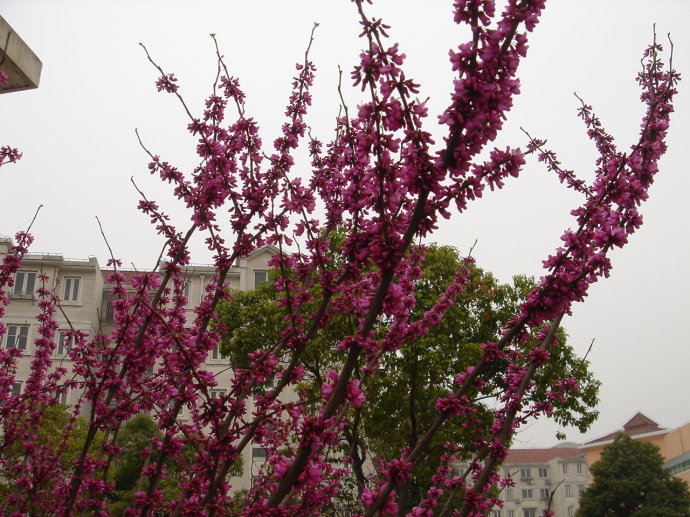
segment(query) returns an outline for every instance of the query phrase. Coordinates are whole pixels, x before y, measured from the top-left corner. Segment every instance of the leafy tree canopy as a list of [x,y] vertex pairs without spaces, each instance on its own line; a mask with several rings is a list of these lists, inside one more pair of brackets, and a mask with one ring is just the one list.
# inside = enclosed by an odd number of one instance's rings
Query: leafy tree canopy
[[[351,456],[359,482],[365,482],[362,466],[367,455],[389,460],[397,457],[404,447],[413,447],[436,415],[436,399],[447,396],[452,389],[455,375],[480,359],[482,343],[497,339],[503,327],[535,284],[533,279],[523,276],[514,276],[512,284],[502,284],[490,273],[470,264],[470,280],[442,321],[423,337],[382,358],[382,374],[366,380],[367,405],[355,410],[351,423],[346,430],[347,454]],[[272,282],[267,282],[248,292],[233,292],[233,298],[221,305],[218,312],[225,329],[221,350],[234,368],[248,368],[247,353],[275,344],[285,327],[283,309],[276,306],[276,293]],[[535,377],[537,387],[531,401],[546,401],[550,390],[561,378],[576,377],[580,385],[578,395],[556,403],[551,417],[563,425],[574,425],[585,431],[597,415],[596,407],[599,383],[587,369],[587,363],[576,357],[572,348],[565,343],[565,333],[561,331],[557,345],[550,352],[553,358]],[[422,264],[423,273],[416,287],[415,304],[410,320],[415,321],[431,308],[451,282],[463,262],[456,249],[449,246],[431,245],[427,251]],[[327,372],[332,369],[337,371],[344,360],[343,353],[335,347],[341,338],[354,330],[357,318],[345,314],[334,320],[306,351],[305,369],[309,372],[311,383],[308,387],[318,399]],[[452,421],[434,438],[427,452],[429,461],[418,469],[401,496],[401,510],[412,506],[422,498],[437,467],[446,443],[472,444],[475,431]],[[507,365],[496,363],[491,378],[493,396],[498,396],[504,389],[501,373]],[[491,396],[477,415],[487,428],[490,424]],[[314,309],[318,304],[320,297],[317,286],[312,292]],[[330,250],[338,261],[336,241]]]
[[[130,505],[135,492],[142,489],[136,486],[142,470],[145,466],[144,450],[152,446],[152,438],[162,439],[163,435],[154,419],[150,416],[142,413],[133,417],[124,424],[118,435],[118,445],[123,449],[117,457],[112,480],[116,483],[111,503],[111,511],[116,515],[122,515],[125,509]],[[161,483],[162,497],[169,502],[178,498],[185,464],[192,460],[195,451],[188,446],[183,449],[182,457],[175,461],[170,460],[166,461],[167,476]],[[241,460],[230,470],[230,475],[241,475],[243,466]],[[151,459],[156,460],[158,455],[153,455]]]
[[[27,437],[24,442],[17,441],[7,446],[8,436],[4,436],[0,453],[2,461],[9,466],[7,472],[11,469],[21,470],[22,466],[27,460],[27,455],[22,449],[30,440],[35,451],[41,454],[45,464],[54,465],[64,470],[70,469],[81,452],[88,429],[88,423],[82,418],[71,415],[68,407],[62,404],[39,408],[42,417],[37,427],[28,414],[24,414],[19,417],[24,430],[33,430]],[[47,478],[45,482],[46,489],[26,505],[29,510],[39,507],[43,500],[55,497],[51,493],[56,479]],[[0,480],[0,504],[6,504],[7,496],[14,492],[14,488],[8,482],[12,478],[3,476]],[[103,437],[103,432],[97,432],[97,439],[91,447],[90,452],[96,452],[99,444]]]
[[690,517],[690,494],[687,483],[673,476],[663,468],[663,460],[658,447],[650,443],[634,440],[629,435],[620,433],[612,444],[603,449],[600,460],[591,466],[591,472],[595,482],[581,495],[577,517]]

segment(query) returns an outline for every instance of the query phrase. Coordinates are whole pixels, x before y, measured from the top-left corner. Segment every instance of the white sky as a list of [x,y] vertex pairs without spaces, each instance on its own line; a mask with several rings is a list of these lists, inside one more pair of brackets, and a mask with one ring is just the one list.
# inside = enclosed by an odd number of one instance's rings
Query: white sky
[[[108,255],[94,216],[100,217],[116,256],[141,268],[152,266],[162,243],[136,208],[138,197],[129,181],[130,176],[185,229],[185,211],[147,171],[147,157],[137,144],[133,128],[138,127],[148,148],[187,172],[195,165],[194,139],[185,132],[187,120],[172,96],[155,93],[156,74],[137,43],[142,41],[165,70],[176,74],[188,104],[199,114],[215,74],[215,56],[209,33],[215,32],[232,73],[239,78],[248,97],[247,110],[261,123],[265,145],[277,137],[295,63],[301,60],[313,21],[320,22],[311,56],[318,68],[313,108],[307,119],[315,136],[329,141],[337,108],[337,64],[341,64],[348,89],[349,73],[362,45],[355,7],[348,1],[255,1],[104,0],[98,1],[0,0],[0,12],[44,62],[40,89],[0,96],[0,145],[18,146],[25,156],[19,163],[0,168],[0,234],[11,235],[27,226],[39,204],[45,205],[33,229],[36,239],[33,250],[80,258],[95,254],[104,265]],[[690,420],[687,331],[689,272],[687,144],[690,140],[690,85],[682,81],[668,141],[670,147],[643,213],[646,223],[625,249],[613,254],[613,276],[592,288],[587,304],[577,306],[565,323],[572,344],[582,355],[595,338],[589,358],[602,386],[599,420],[585,436],[567,429],[568,440],[591,439],[614,430],[639,410],[665,426],[678,426]],[[635,143],[643,111],[635,79],[642,51],[650,41],[654,21],[661,41],[669,31],[675,44],[674,63],[681,73],[690,70],[690,3],[686,0],[549,0],[544,17],[531,38],[529,55],[520,72],[523,87],[498,145],[526,146],[522,125],[535,137],[545,138],[564,164],[591,180],[595,155],[576,113],[575,91],[592,105],[622,150]],[[532,160],[520,179],[509,182],[502,192],[488,193],[465,215],[441,226],[434,240],[467,251],[477,238],[474,254],[479,264],[506,281],[514,274],[541,275],[541,261],[560,243],[559,236],[572,223],[568,213],[580,201]],[[449,49],[464,41],[466,34],[451,22],[451,1],[377,0],[368,12],[392,25],[391,36],[408,55],[406,73],[422,85],[421,98],[430,97],[430,128],[450,97]],[[555,426],[539,423],[519,434],[516,446],[549,446],[555,443]],[[210,263],[210,255],[196,242],[193,261]],[[352,108],[359,98],[358,90],[347,94]]]

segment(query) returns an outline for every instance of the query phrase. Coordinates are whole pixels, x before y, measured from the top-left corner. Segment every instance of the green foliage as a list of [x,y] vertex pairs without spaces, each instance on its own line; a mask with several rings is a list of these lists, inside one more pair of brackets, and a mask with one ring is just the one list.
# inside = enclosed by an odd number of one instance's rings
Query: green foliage
[[[60,464],[69,471],[81,452],[88,429],[88,423],[81,418],[76,418],[72,424],[71,430],[66,440],[60,445],[64,438],[64,433],[68,427],[71,416],[67,406],[60,404],[45,408],[38,432],[38,443],[49,445],[61,451]],[[103,434],[99,432],[90,452],[93,454],[101,442]]]
[[123,449],[116,459],[113,480],[115,484],[115,490],[112,496],[111,512],[115,515],[120,515],[131,503],[141,471],[144,466],[144,457],[141,452],[151,444],[151,439],[155,436],[160,438],[161,434],[157,429],[156,423],[149,415],[139,414],[126,422],[122,427],[118,435],[118,444]]
[[157,426],[154,420],[146,414],[139,414],[125,423],[120,431],[118,443],[122,450],[117,459],[117,467],[114,476],[117,491],[128,491],[134,489],[140,473],[144,465],[144,460],[141,453],[144,448],[150,446],[151,438],[155,436],[161,437],[161,433],[157,430]]
[[[88,430],[88,423],[80,417],[73,420],[70,425],[71,415],[67,406],[60,404],[42,408],[42,418],[35,434],[36,448],[48,451],[58,451],[59,453],[56,458],[54,452],[50,453],[51,462],[54,457],[64,472],[70,472],[82,450]],[[16,442],[3,451],[3,458],[10,465],[14,464],[18,467],[26,460],[22,442]],[[4,503],[7,494],[13,491],[12,484],[3,478],[0,482],[0,503]],[[93,455],[97,453],[103,438],[102,432],[98,432],[89,453]],[[40,494],[27,502],[29,511],[35,506],[40,509]],[[54,481],[46,482],[46,489],[44,495],[51,497],[50,491]],[[28,429],[31,424],[27,413],[25,425]]]
[[[116,459],[114,473],[112,479],[115,483],[115,490],[112,497],[111,510],[114,515],[122,515],[123,511],[131,505],[133,494],[138,490],[137,484],[141,472],[144,467],[144,449],[151,445],[151,439],[155,437],[161,439],[162,435],[155,421],[148,414],[139,414],[126,422],[122,427],[118,435],[118,444],[123,449]],[[191,462],[194,452],[192,447],[188,446],[183,449],[181,458],[170,458],[166,460],[166,476],[160,485],[165,501],[175,501],[180,495],[180,483],[185,464]],[[230,475],[241,475],[243,466],[240,460],[231,469]],[[158,455],[154,454],[150,461],[156,461]]]
[[228,358],[234,369],[246,368],[250,365],[246,355],[259,348],[275,343],[279,338],[281,330],[284,328],[283,313],[275,307],[275,289],[272,282],[263,282],[252,291],[233,291],[231,300],[223,302],[218,309],[219,318],[228,329],[220,346],[221,353]]
[[[396,458],[403,447],[413,447],[436,415],[435,404],[437,398],[445,396],[453,389],[454,375],[479,361],[481,343],[498,339],[505,322],[517,313],[519,305],[535,284],[533,279],[523,276],[514,276],[512,284],[501,284],[492,274],[473,266],[468,284],[440,323],[421,339],[384,358],[382,365],[383,374],[371,380],[367,394],[370,403],[364,406],[363,431],[372,452],[386,459]],[[557,405],[552,416],[558,423],[574,425],[586,430],[596,417],[597,396],[599,385],[587,368],[587,364],[576,357],[573,349],[565,344],[566,334],[561,331],[557,345],[549,351],[553,359],[535,374],[536,388],[526,403],[546,400],[548,391],[558,380],[572,376],[578,378],[582,388],[577,396]],[[457,251],[448,246],[431,246],[423,262],[423,276],[417,287],[416,304],[412,319],[419,319],[435,302],[451,281],[461,264]],[[427,451],[428,460],[418,468],[407,486],[407,494],[401,493],[401,503],[408,509],[421,499],[429,487],[430,480],[437,468],[444,444],[448,442],[468,445],[462,449],[472,451],[474,439],[471,431],[452,419],[435,437]],[[506,361],[495,361],[488,382],[489,392],[499,396],[504,388],[502,375],[506,370]],[[491,425],[491,401],[478,405],[477,416],[486,428]]]
[[[469,283],[440,323],[422,338],[407,344],[397,352],[383,355],[378,375],[366,380],[367,403],[359,410],[353,409],[351,424],[345,431],[347,454],[357,451],[353,466],[356,474],[366,455],[388,460],[398,457],[402,448],[414,446],[436,415],[436,398],[447,396],[457,374],[478,361],[483,342],[497,340],[505,323],[517,313],[520,303],[535,285],[534,279],[517,275],[511,284],[502,284],[490,273],[471,265]],[[227,356],[233,368],[248,368],[247,353],[276,343],[285,327],[283,310],[276,307],[276,293],[271,283],[266,283],[249,292],[233,292],[233,299],[221,305],[218,311],[220,320],[228,329],[221,344],[221,352]],[[585,431],[598,414],[595,409],[599,384],[590,373],[585,362],[576,357],[572,348],[565,344],[566,334],[560,330],[558,342],[550,351],[553,360],[539,370],[535,378],[536,388],[527,402],[547,400],[548,392],[560,379],[576,376],[581,387],[576,396],[556,405],[552,417],[562,425],[575,425]],[[325,373],[331,369],[339,370],[345,356],[335,346],[342,338],[356,331],[357,321],[353,315],[343,314],[329,321],[329,326],[317,335],[303,355],[305,370],[310,373],[310,393],[318,398]],[[431,245],[422,264],[423,276],[417,282],[415,296],[417,302],[409,320],[416,321],[432,308],[463,265],[456,248]],[[427,489],[447,442],[467,444],[466,450],[473,450],[474,435],[458,422],[450,421],[436,436],[426,452],[428,460],[415,470],[414,476],[406,486],[399,489],[401,507],[408,509],[418,502]],[[490,425],[492,399],[504,390],[502,377],[507,361],[495,361],[488,382],[489,394],[485,404],[478,403],[478,414],[484,429]],[[313,302],[303,309],[305,313],[314,310],[321,299],[317,281],[313,283],[318,286],[312,289]],[[333,260],[339,260],[337,245],[332,245]],[[364,482],[360,471],[359,481]]]
[[592,485],[581,496],[577,517],[690,517],[690,493],[685,482],[673,476],[663,468],[663,460],[658,447],[652,444],[636,440],[625,434],[619,434],[612,444],[604,448],[600,459],[590,469],[594,480]]

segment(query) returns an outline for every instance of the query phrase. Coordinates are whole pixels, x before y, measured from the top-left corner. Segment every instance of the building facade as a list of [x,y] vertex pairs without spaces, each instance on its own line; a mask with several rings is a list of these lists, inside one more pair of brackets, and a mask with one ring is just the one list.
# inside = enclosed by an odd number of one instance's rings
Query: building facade
[[506,460],[502,466],[502,475],[511,477],[516,486],[504,488],[500,496],[504,504],[503,509],[494,509],[491,517],[539,517],[547,507],[554,512],[555,517],[573,517],[578,507],[580,493],[586,488],[588,481],[588,471],[586,457],[577,447],[556,447],[544,449],[511,449]]
[[644,441],[656,445],[665,461],[665,467],[670,470],[672,474],[690,483],[690,422],[675,429],[663,427],[653,420],[639,412],[623,424],[623,428],[585,443],[580,448],[587,456],[588,465],[591,465],[599,460],[604,447],[612,443],[619,433],[629,434],[633,439]]
[[[514,486],[505,486],[498,495],[503,505],[496,505],[490,512],[490,517],[541,517],[547,508],[554,512],[554,517],[574,517],[578,507],[580,494],[588,485],[588,472],[586,455],[574,444],[565,444],[571,446],[536,449],[510,449],[508,455],[499,472],[502,477],[512,479]],[[459,468],[461,472],[467,467],[467,463],[460,463]]]
[[[15,380],[12,390],[17,394],[22,392],[31,371],[31,364],[34,357],[34,341],[38,336],[39,323],[35,318],[40,312],[36,290],[44,286],[62,299],[59,310],[53,315],[60,325],[55,337],[56,347],[52,359],[55,367],[60,366],[70,370],[69,340],[66,333],[70,329],[79,330],[92,335],[99,333],[108,334],[114,327],[111,287],[106,280],[110,270],[102,270],[95,256],[85,259],[69,259],[54,253],[30,253],[25,256],[20,270],[15,274],[14,285],[8,291],[11,302],[5,309],[3,320],[7,330],[1,342],[2,347],[21,349],[23,355],[17,360]],[[279,251],[271,245],[256,249],[249,257],[239,259],[228,273],[226,283],[231,289],[248,290],[268,279],[268,261]],[[189,265],[183,271],[185,297],[189,300],[186,307],[187,321],[193,321],[193,311],[200,303],[214,271],[213,266]],[[227,392],[233,375],[226,359],[215,349],[210,352],[203,368],[214,374],[218,383],[211,394],[218,396]],[[243,460],[244,470],[242,477],[231,480],[235,489],[249,488],[253,474],[265,459],[265,452],[261,447],[253,446],[245,448]],[[61,395],[60,403],[70,405],[77,403],[81,393],[67,392]],[[10,250],[13,241],[6,237],[0,237],[0,262]],[[127,282],[138,272],[123,270]],[[190,417],[183,412],[179,419],[183,420]],[[47,275],[48,280],[41,280],[42,275]]]

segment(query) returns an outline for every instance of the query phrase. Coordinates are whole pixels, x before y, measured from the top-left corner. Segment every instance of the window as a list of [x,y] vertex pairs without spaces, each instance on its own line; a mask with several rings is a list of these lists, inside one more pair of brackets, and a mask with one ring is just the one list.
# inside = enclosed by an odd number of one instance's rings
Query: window
[[534,497],[533,493],[533,489],[529,488],[531,489],[522,489],[522,498],[525,499],[533,499]]
[[539,468],[538,471],[538,475],[540,478],[544,478],[548,477],[548,469],[546,468]]
[[217,398],[222,397],[226,395],[226,390],[224,389],[210,389],[209,392],[211,398]]
[[69,393],[68,391],[64,391],[60,396],[60,404],[65,405],[69,405]]
[[568,506],[567,509],[567,516],[570,517],[574,517],[574,506]]
[[492,513],[492,517],[502,517],[502,513],[501,510],[493,510]]
[[514,492],[512,488],[507,488],[505,489],[506,495],[506,500],[513,500],[514,496]]
[[536,508],[526,508],[524,509],[523,510],[523,517],[536,517]]
[[68,301],[77,302],[79,299],[80,278],[72,277],[65,277],[64,280],[64,284],[63,301]]
[[532,477],[531,469],[529,468],[521,468],[520,471],[520,475],[522,479],[531,479]]
[[686,460],[682,462],[678,464],[677,464],[670,468],[670,472],[674,475],[678,475],[687,471],[690,470],[690,460]]
[[6,348],[16,348],[22,350],[26,350],[27,346],[29,325],[7,325]]
[[61,330],[58,334],[57,349],[56,347],[55,354],[56,356],[61,357],[68,356],[73,342],[73,336],[69,336],[69,331]]
[[209,353],[209,359],[216,361],[219,360],[227,360],[226,356],[221,353],[218,347],[219,346],[215,346]]
[[568,496],[572,496],[572,485],[565,485],[565,495]]
[[578,493],[580,494],[585,491],[586,486],[583,484],[579,484],[578,487]]
[[101,315],[103,319],[103,321],[108,322],[112,322],[114,319],[114,307],[113,305],[114,295],[110,294],[104,294],[103,298],[103,302]]
[[255,446],[252,449],[252,458],[266,458],[267,454],[265,447]]
[[12,294],[17,295],[34,295],[36,278],[37,272],[18,271],[15,275],[14,285],[13,289]]
[[585,470],[584,467],[584,463],[580,463],[582,462],[576,464],[576,469],[578,474],[583,474]]
[[261,284],[262,283],[267,281],[268,279],[267,275],[267,271],[254,271],[254,286],[255,288]]
[[550,497],[550,490],[547,488],[541,488],[540,491],[540,499],[544,500],[548,500]]
[[189,302],[190,294],[191,281],[189,280],[188,280],[184,282],[183,287],[183,295]]
[[562,470],[563,474],[567,475],[568,473],[568,465],[567,463],[563,463],[562,466]]
[[508,510],[508,517],[515,517],[515,510]]
[[21,394],[22,386],[22,382],[20,381],[16,381],[18,382],[14,382],[12,386],[11,393],[14,396],[18,396]]
[[[18,381],[13,383],[10,392],[9,396],[15,397],[19,396],[21,393],[22,385],[22,381]],[[9,399],[0,402],[0,407],[4,407],[7,403]]]

